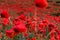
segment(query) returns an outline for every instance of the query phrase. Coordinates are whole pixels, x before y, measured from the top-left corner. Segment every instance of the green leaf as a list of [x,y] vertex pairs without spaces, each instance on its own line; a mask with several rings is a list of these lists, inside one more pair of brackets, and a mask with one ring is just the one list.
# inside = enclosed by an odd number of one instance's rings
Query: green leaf
[[46,27],[46,37],[47,35],[46,40],[49,40],[50,35],[49,37],[48,33],[49,35],[48,27]]
[[14,37],[13,40],[20,40],[20,37],[18,35]]
[[19,34],[12,39],[14,40],[26,40],[24,36],[21,34],[23,33]]
[[32,33],[30,33],[28,37],[30,38],[34,37],[34,34]]

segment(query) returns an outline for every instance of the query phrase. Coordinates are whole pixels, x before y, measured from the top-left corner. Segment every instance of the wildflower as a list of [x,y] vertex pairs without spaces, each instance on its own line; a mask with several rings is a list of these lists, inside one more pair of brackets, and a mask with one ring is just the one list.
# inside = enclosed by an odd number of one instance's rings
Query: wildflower
[[17,27],[13,27],[12,29],[16,35],[17,34],[20,33],[19,28]]
[[13,20],[13,24],[18,25],[22,22],[20,21]]
[[49,24],[48,20],[43,20],[42,23],[46,26]]
[[58,35],[55,37],[59,40],[60,40],[60,35]]
[[2,10],[2,12],[0,14],[2,18],[9,18],[9,14],[6,10]]
[[13,30],[6,30],[6,36],[10,38],[13,38],[15,35]]
[[33,37],[32,40],[36,40],[37,39]]
[[27,38],[27,40],[30,40],[30,38]]
[[26,33],[23,34],[25,38],[26,37],[29,35]]
[[26,16],[23,14],[21,14],[18,18],[22,20],[25,20]]
[[51,23],[47,26],[52,27],[54,27],[54,25],[55,24]]
[[40,23],[39,26],[41,29],[45,29],[45,27],[44,23]]
[[52,37],[51,38],[50,40],[56,40],[54,36]]
[[24,24],[19,24],[21,25],[15,25],[15,27],[13,27],[14,32],[19,33],[26,32],[26,28]]
[[9,20],[6,18],[4,18],[3,23],[3,25],[5,25],[9,24]]
[[56,29],[56,26],[52,23],[51,22],[48,26],[50,32],[53,28]]
[[52,31],[50,35],[50,37],[53,37],[55,34],[54,35],[55,31]]
[[46,0],[35,0],[35,2],[36,6],[41,8],[45,8],[49,5],[48,4]]

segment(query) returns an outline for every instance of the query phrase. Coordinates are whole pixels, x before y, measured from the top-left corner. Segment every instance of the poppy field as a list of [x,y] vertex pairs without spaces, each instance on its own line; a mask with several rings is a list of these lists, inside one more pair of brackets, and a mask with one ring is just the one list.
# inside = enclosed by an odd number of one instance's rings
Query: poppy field
[[60,40],[60,0],[0,0],[0,40]]

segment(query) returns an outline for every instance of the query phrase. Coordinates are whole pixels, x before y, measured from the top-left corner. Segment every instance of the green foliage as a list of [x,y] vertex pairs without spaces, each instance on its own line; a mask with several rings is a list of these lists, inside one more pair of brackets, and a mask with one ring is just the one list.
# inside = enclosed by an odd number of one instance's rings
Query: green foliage
[[20,34],[19,34],[12,39],[14,40],[26,40],[22,33]]
[[46,40],[50,40],[49,39],[50,36],[49,36],[48,25],[46,28]]

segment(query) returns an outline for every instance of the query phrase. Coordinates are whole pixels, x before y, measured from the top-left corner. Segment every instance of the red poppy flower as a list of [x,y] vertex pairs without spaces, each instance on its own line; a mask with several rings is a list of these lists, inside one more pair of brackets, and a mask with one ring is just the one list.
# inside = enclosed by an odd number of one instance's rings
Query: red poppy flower
[[6,18],[4,18],[3,25],[5,25],[9,24],[9,20]]
[[27,38],[27,40],[30,40],[30,38]]
[[23,32],[26,32],[26,28],[24,24],[19,24],[21,25],[14,25],[16,26],[12,29],[17,33],[21,32],[19,33]]
[[22,20],[25,20],[26,16],[23,14],[21,14],[18,18]]
[[18,27],[13,27],[12,29],[16,35],[17,34],[21,32],[19,30]]
[[10,38],[13,38],[15,35],[13,30],[6,30],[6,36]]
[[33,37],[32,40],[36,40],[37,39]]
[[60,35],[58,35],[56,36],[58,40],[60,40]]
[[13,24],[18,25],[22,22],[20,21],[13,20]]
[[2,10],[2,12],[0,14],[2,18],[9,18],[9,14],[6,10]]
[[55,37],[51,37],[51,39],[49,40],[56,40]]
[[49,5],[48,4],[46,0],[35,0],[36,7],[37,6],[41,8],[45,8]]
[[40,23],[39,26],[41,29],[45,29],[46,28],[44,24],[45,23]]
[[56,31],[52,31],[50,35],[50,37],[53,37],[55,32]]
[[26,33],[24,33],[24,37],[27,37],[29,35]]
[[43,20],[42,23],[46,26],[49,24],[48,20]]

